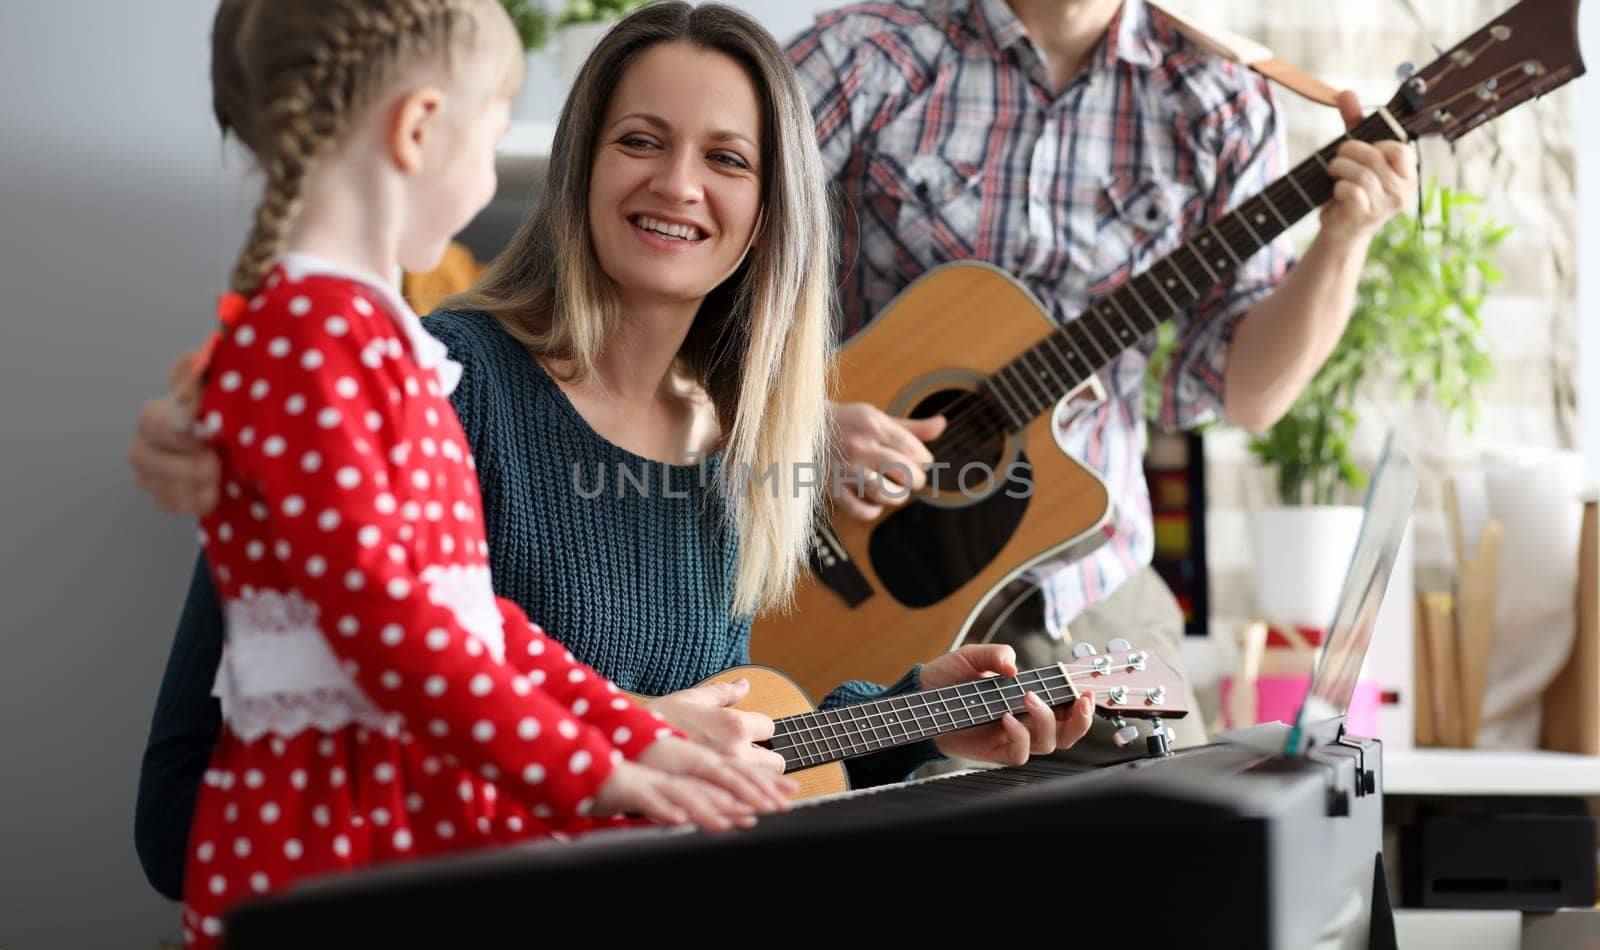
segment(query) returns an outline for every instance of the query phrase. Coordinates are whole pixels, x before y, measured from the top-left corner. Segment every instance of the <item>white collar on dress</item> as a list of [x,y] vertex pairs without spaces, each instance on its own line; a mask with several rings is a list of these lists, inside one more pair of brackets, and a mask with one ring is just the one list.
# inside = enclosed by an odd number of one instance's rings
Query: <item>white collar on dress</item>
[[461,364],[449,358],[447,346],[428,332],[415,312],[398,291],[398,280],[384,282],[366,271],[342,267],[315,255],[298,252],[290,252],[282,255],[279,260],[291,280],[297,281],[311,275],[330,276],[360,283],[375,292],[410,343],[416,362],[421,368],[435,370],[445,395],[451,394],[459,382],[463,372]]

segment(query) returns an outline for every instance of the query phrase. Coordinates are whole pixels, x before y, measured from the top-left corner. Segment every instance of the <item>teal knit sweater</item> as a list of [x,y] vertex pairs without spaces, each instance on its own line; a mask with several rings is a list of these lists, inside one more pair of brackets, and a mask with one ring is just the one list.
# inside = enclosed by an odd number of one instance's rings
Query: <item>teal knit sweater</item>
[[[668,465],[633,455],[594,432],[542,367],[486,313],[445,311],[424,321],[465,370],[452,399],[474,452],[482,492],[495,590],[521,607],[581,660],[629,691],[655,696],[686,688],[728,667],[748,663],[749,619],[730,612],[737,538],[727,524],[712,481],[719,459],[711,457],[704,467]],[[197,565],[158,698],[141,772],[135,831],[136,845],[148,878],[158,891],[176,899],[181,892],[184,851],[194,801],[221,719],[211,692],[223,641],[222,614],[204,562]],[[849,762],[852,782],[858,787],[900,780],[938,754],[929,741]],[[916,669],[889,688],[858,681],[840,685],[821,705],[835,707],[917,689]]]
[[629,453],[595,433],[537,361],[491,317],[478,313],[443,312],[428,318],[427,325],[465,369],[453,399],[477,461],[496,588],[581,658],[628,691],[656,696],[685,687],[721,669],[748,662],[749,620],[729,612],[737,538],[726,525],[712,479],[718,467],[716,456],[704,466],[668,465]]

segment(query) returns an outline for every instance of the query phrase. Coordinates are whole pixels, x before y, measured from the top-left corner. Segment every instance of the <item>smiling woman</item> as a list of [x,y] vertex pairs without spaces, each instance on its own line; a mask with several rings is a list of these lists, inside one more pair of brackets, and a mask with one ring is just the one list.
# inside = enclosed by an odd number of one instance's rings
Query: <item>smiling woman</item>
[[[726,55],[678,43],[659,45],[640,56],[617,89],[600,128],[600,146],[595,154],[588,208],[597,261],[613,281],[621,307],[634,321],[676,310],[673,319],[686,325],[695,319],[692,310],[709,291],[730,277],[749,251],[760,205],[760,107],[745,71]],[[707,88],[719,91],[710,101],[696,101],[695,91]]]
[[667,43],[644,53],[622,79],[602,123],[589,192],[589,234],[594,237],[595,257],[612,282],[620,305],[630,320],[688,327],[705,294],[731,277],[749,252],[762,195],[760,167],[760,110],[747,75],[732,58],[681,43]]
[[544,201],[480,285],[457,306],[487,312],[536,355],[580,413],[603,437],[638,455],[670,463],[722,448],[719,489],[738,542],[734,606],[740,615],[785,603],[798,571],[815,499],[812,489],[786,481],[777,490],[740,474],[797,471],[823,457],[826,363],[831,331],[827,303],[832,247],[812,124],[796,78],[781,48],[754,22],[725,8],[641,10],[607,35],[580,73],[558,125]]

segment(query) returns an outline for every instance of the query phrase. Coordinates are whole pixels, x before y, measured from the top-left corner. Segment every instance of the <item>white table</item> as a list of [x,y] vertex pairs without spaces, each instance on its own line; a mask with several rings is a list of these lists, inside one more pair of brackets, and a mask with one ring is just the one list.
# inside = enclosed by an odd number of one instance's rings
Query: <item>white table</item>
[[[1546,796],[1600,797],[1600,758],[1539,750],[1514,752],[1428,748],[1386,750],[1383,757],[1385,795],[1432,796]],[[1574,925],[1555,944],[1543,938],[1557,915],[1525,913],[1513,910],[1394,909],[1398,945],[1407,950],[1541,950],[1544,946],[1600,947],[1600,916],[1591,911],[1571,910],[1558,912],[1562,923]],[[1572,930],[1581,931],[1583,943],[1573,943]]]
[[1383,758],[1385,795],[1523,795],[1600,796],[1600,758],[1539,750],[1510,752],[1506,751],[1446,749],[1391,749],[1385,748]]

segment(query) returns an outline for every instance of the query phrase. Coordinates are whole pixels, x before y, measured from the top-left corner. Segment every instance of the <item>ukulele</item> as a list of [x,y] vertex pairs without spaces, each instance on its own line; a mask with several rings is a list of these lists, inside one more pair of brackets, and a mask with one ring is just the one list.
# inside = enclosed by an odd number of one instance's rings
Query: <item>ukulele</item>
[[763,744],[785,758],[785,772],[801,786],[797,800],[846,791],[850,788],[843,762],[852,758],[997,721],[1006,714],[1025,715],[1024,692],[1034,692],[1051,708],[1073,703],[1083,690],[1093,690],[1096,709],[1117,727],[1116,741],[1124,745],[1138,734],[1127,718],[1152,720],[1151,738],[1161,749],[1171,733],[1159,720],[1187,716],[1180,677],[1152,651],[1131,649],[1124,640],[1112,640],[1105,654],[1079,643],[1072,661],[1019,672],[1015,677],[990,677],[829,710],[817,710],[805,690],[782,672],[759,665],[740,666],[716,674],[700,684],[747,678],[751,691],[735,708],[762,713],[774,719],[774,737]]

